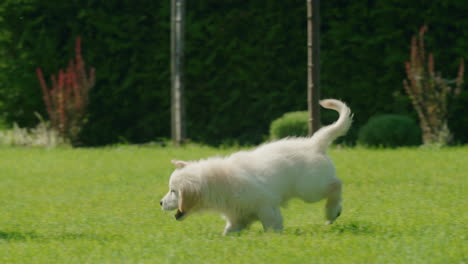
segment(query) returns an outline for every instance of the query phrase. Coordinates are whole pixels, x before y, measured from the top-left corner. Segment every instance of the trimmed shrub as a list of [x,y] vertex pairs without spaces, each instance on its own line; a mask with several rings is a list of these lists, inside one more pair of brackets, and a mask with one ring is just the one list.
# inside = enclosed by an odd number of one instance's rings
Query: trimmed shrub
[[270,126],[270,139],[280,139],[286,137],[295,136],[302,137],[308,135],[308,122],[307,124],[308,116],[308,111],[299,111],[295,112],[290,112],[285,114],[279,118],[273,121]]
[[412,146],[421,144],[421,130],[414,120],[407,116],[390,114],[386,114],[384,115],[378,115],[371,118],[360,130],[358,136],[358,143],[362,145],[374,147],[389,147]]

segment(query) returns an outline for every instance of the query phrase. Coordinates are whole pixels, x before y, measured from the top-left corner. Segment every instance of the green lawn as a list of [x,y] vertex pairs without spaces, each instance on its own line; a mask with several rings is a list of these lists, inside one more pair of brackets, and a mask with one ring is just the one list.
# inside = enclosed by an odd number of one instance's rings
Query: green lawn
[[195,159],[216,155],[224,155],[233,151],[194,146],[178,149],[157,147],[153,148],[120,147],[96,149],[53,149],[0,148],[0,263],[249,263],[468,263],[468,204],[467,200],[468,147],[449,148],[440,150],[426,149],[373,150],[361,149],[332,149],[330,154],[336,163],[339,175],[344,183],[344,212],[334,225],[324,226],[323,203],[309,205],[295,199],[283,211],[285,229],[282,234],[263,233],[259,222],[240,234],[222,237],[224,222],[217,214],[194,215],[181,222],[174,221],[173,212],[160,211],[159,200],[167,190],[167,183],[172,167],[169,161],[174,158]]

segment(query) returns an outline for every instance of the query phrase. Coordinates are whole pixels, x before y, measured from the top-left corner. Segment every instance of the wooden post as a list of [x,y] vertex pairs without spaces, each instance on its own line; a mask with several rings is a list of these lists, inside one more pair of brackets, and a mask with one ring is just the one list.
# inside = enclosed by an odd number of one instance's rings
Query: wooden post
[[185,6],[185,0],[171,0],[171,129],[172,139],[176,145],[180,145],[186,137],[186,135],[184,93],[184,74],[183,70],[184,62],[184,28]]
[[308,70],[308,98],[307,96],[308,104],[309,119],[308,121],[309,137],[320,128],[320,105],[319,107],[320,89],[319,83],[320,81],[320,62],[319,58],[320,54],[320,44],[319,40],[320,32],[320,0],[307,0],[307,19],[308,39],[307,43],[308,49],[308,60],[307,64]]

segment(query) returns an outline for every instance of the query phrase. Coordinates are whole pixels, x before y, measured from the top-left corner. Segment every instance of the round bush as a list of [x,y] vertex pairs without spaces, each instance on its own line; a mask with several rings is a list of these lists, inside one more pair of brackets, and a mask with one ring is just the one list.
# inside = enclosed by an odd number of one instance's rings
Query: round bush
[[298,111],[296,112],[292,112],[286,113],[281,117],[273,121],[270,126],[270,139],[278,139],[286,137],[297,136],[302,137],[308,135],[308,111]]
[[366,146],[377,147],[392,147],[421,145],[421,130],[414,120],[407,116],[388,114],[386,115],[378,115],[373,117],[360,129],[358,137],[358,143]]

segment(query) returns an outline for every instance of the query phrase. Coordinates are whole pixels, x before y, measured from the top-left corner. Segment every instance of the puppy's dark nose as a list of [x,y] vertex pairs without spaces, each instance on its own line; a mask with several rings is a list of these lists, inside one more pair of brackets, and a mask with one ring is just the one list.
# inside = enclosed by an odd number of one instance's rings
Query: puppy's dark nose
[[161,199],[160,203],[161,207],[163,205],[163,201]]

